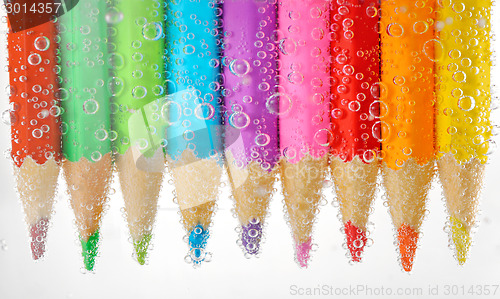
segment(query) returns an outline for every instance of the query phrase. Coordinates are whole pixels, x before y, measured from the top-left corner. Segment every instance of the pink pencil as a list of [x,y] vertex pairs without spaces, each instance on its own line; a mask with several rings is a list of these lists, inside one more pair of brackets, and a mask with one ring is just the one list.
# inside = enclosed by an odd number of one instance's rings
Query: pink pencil
[[321,197],[321,191],[327,167],[327,155],[332,134],[330,128],[329,104],[330,96],[329,37],[328,39],[329,9],[330,2],[326,0],[289,0],[280,3],[278,16],[279,30],[279,60],[278,64],[279,76],[278,94],[268,100],[268,107],[272,107],[279,98],[280,132],[280,146],[282,154],[281,171],[286,208],[293,237],[295,242],[296,258],[300,267],[307,267],[310,255],[312,230]]

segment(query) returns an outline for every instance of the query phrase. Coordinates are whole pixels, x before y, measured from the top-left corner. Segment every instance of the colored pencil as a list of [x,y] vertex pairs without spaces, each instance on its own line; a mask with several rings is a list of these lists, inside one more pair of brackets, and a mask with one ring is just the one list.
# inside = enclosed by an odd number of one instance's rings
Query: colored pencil
[[[118,172],[124,199],[126,216],[137,260],[142,266],[146,262],[147,252],[152,236],[152,230],[155,220],[159,194],[161,187],[165,165],[163,150],[158,140],[165,135],[164,128],[161,124],[161,116],[162,100],[165,96],[165,75],[164,58],[165,46],[163,29],[164,7],[158,1],[148,0],[120,0],[111,8],[108,20],[114,30],[110,38],[114,46],[112,55],[120,55],[123,59],[123,66],[115,65],[114,76],[122,87],[115,93],[113,102],[117,109],[112,115],[112,127],[117,134],[113,147]],[[141,159],[146,168],[140,168]]]
[[9,63],[11,139],[12,143],[11,156],[14,162],[14,168],[19,196],[25,212],[25,219],[29,227],[31,242],[32,257],[36,260],[44,256],[46,239],[51,216],[53,212],[53,206],[60,166],[60,109],[56,94],[58,89],[58,84],[56,71],[57,31],[55,20],[21,31],[8,33],[8,47]]
[[210,257],[205,250],[213,213],[215,209],[224,161],[223,156],[222,142],[220,78],[221,72],[220,54],[221,38],[221,24],[222,10],[218,2],[204,0],[197,2],[180,0],[167,3],[167,78],[169,125],[167,129],[168,144],[167,146],[169,169],[172,173],[176,192],[176,200],[179,205],[183,225],[186,230],[190,251],[185,259],[197,266]]
[[381,115],[380,133],[382,140],[383,176],[391,217],[397,232],[397,239],[402,267],[406,271],[411,271],[416,250],[421,226],[425,213],[427,196],[434,173],[434,47],[426,42],[434,38],[433,24],[435,1],[396,0],[382,0],[381,5],[381,30],[381,83],[378,87],[381,103],[388,111]]
[[108,54],[107,42],[106,3],[98,0],[83,0],[67,13],[60,17],[61,51],[60,51],[62,87],[61,92],[62,107],[64,111],[62,115],[63,153],[66,159],[63,165],[64,172],[70,197],[71,206],[74,211],[82,245],[82,253],[86,270],[93,270],[98,249],[100,224],[104,208],[107,202],[109,185],[112,177],[112,170],[110,118],[110,102]]
[[439,175],[443,188],[449,215],[447,224],[450,234],[450,241],[454,245],[456,258],[461,265],[465,263],[471,243],[470,233],[475,224],[480,194],[491,134],[491,125],[489,120],[491,99],[490,80],[491,53],[490,48],[490,17],[491,0],[475,1],[470,0],[460,1],[452,0],[448,2],[440,2],[437,7],[439,17],[436,23],[436,28],[439,39],[435,41],[436,47],[435,57],[437,78],[436,83],[437,97],[436,122],[437,162]]
[[327,160],[331,138],[329,105],[330,93],[330,43],[328,35],[329,29],[329,2],[322,0],[292,0],[281,2],[278,9],[279,37],[279,90],[279,95],[280,147],[282,152],[281,167],[281,177],[290,227],[295,244],[296,260],[301,267],[307,267],[312,245],[312,231],[322,194],[322,188],[328,164]]
[[377,90],[370,91],[371,87],[376,87],[380,80],[379,63],[380,38],[377,24],[380,18],[380,7],[378,1],[347,0],[339,4],[332,1],[331,16],[332,41],[331,45],[332,61],[332,111],[331,115],[333,136],[330,166],[337,196],[340,204],[340,210],[349,251],[352,261],[359,262],[368,239],[367,225],[371,207],[377,187],[377,179],[379,164],[378,158],[380,146],[380,141],[374,133],[380,132],[380,106],[378,102],[379,95]]
[[263,230],[276,176],[280,154],[278,142],[278,120],[279,108],[276,102],[272,102],[276,89],[277,72],[275,63],[277,56],[277,43],[274,35],[277,28],[277,5],[272,1],[257,2],[253,0],[235,1],[230,0],[224,3],[224,39],[225,113],[225,138],[227,167],[235,203],[235,209],[241,225],[240,236],[241,245],[247,257],[260,253],[260,242],[263,236]]

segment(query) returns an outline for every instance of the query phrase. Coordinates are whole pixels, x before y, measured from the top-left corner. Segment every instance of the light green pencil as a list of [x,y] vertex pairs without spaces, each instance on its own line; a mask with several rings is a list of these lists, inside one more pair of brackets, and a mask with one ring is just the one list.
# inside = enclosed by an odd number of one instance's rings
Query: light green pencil
[[118,171],[125,204],[126,217],[137,260],[141,265],[145,263],[157,211],[157,203],[165,167],[165,157],[162,148],[166,146],[165,133],[165,120],[162,116],[162,109],[165,99],[165,85],[164,54],[165,48],[163,28],[164,6],[163,1],[147,0],[116,0],[108,15],[108,22],[112,27],[110,39],[115,63],[114,68],[114,77],[113,104],[115,108],[112,115],[112,127],[117,137],[113,143],[113,150]]

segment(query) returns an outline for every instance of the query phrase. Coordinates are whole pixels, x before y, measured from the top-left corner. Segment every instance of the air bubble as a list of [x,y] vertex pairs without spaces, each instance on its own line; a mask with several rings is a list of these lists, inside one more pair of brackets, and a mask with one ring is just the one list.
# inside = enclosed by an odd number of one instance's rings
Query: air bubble
[[50,45],[50,40],[45,36],[40,36],[35,39],[34,44],[35,49],[36,49],[39,51],[45,51],[49,49]]
[[39,139],[42,138],[43,134],[42,130],[38,129],[34,129],[32,132],[32,136],[35,138]]
[[143,99],[147,94],[147,89],[143,86],[136,86],[132,91],[132,96],[136,99]]
[[114,7],[109,9],[105,16],[105,19],[108,24],[114,25],[120,23],[123,19],[123,13],[115,8]]
[[344,112],[340,109],[338,108],[334,108],[336,109],[333,109],[331,113],[332,117],[332,118],[336,119],[340,119],[344,116]]
[[89,99],[85,101],[83,105],[83,109],[86,114],[94,114],[98,111],[99,107],[99,103],[95,100],[93,99]]
[[400,37],[404,34],[404,30],[402,26],[400,24],[396,23],[392,23],[387,26],[387,32],[390,36],[395,37]]
[[315,134],[313,140],[319,145],[325,147],[329,146],[331,142],[333,139],[333,133],[328,129],[319,129]]
[[163,33],[162,25],[160,23],[156,22],[150,22],[152,23],[148,23],[143,26],[142,33],[145,39],[150,40],[154,40],[154,41],[158,40],[162,37]]
[[98,141],[103,141],[107,139],[108,138],[108,134],[107,130],[101,128],[101,129],[96,130],[95,135],[96,139],[100,140]]
[[426,22],[422,21],[418,21],[414,23],[413,27],[413,31],[418,34],[423,34],[428,31],[429,26],[428,25]]
[[99,151],[95,151],[91,153],[91,157],[92,161],[97,162],[101,160],[102,156],[102,155]]
[[194,46],[192,45],[186,45],[183,49],[184,54],[190,55],[194,53],[195,53],[196,50]]
[[372,17],[370,18],[376,17],[378,12],[377,8],[373,6],[370,6],[366,8],[366,12],[367,16]]
[[243,129],[247,127],[250,123],[250,118],[246,113],[242,112],[235,112],[230,115],[229,120],[230,125],[237,129]]
[[255,143],[259,146],[267,146],[270,142],[271,139],[269,135],[267,134],[264,133],[257,135],[255,139]]
[[460,109],[464,111],[470,111],[475,108],[475,100],[473,97],[469,96],[464,96],[459,99],[457,104]]
[[195,109],[194,108],[194,113],[197,118],[203,120],[207,120],[212,119],[215,113],[215,108],[209,103],[202,103],[198,105],[197,105]]
[[33,53],[28,56],[28,63],[31,65],[38,65],[40,64],[42,60],[41,56],[37,53]]

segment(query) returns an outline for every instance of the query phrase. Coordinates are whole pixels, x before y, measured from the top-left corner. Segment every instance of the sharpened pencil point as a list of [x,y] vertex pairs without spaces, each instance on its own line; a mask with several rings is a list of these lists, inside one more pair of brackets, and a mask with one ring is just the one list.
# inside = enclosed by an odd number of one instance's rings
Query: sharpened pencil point
[[262,236],[262,226],[260,222],[255,223],[250,223],[246,225],[242,226],[242,244],[245,250],[249,254],[254,255],[258,253],[260,249],[260,243]]
[[300,243],[296,243],[296,254],[297,260],[301,268],[306,268],[308,267],[308,263],[310,256],[310,252],[312,248],[312,241],[310,237],[309,238],[306,242]]
[[470,235],[465,226],[460,220],[454,217],[450,217],[451,227],[452,239],[455,246],[456,252],[456,258],[460,265],[463,265],[466,261],[469,249],[471,244],[471,240]]
[[201,224],[199,224],[193,228],[190,233],[189,236],[190,256],[194,264],[199,264],[205,260],[205,247],[208,239],[210,235],[208,229],[206,231]]
[[82,247],[82,255],[84,259],[84,263],[85,267],[88,271],[93,271],[93,270],[95,263],[95,258],[97,255],[98,251],[99,235],[99,231],[97,230],[94,234],[89,237],[88,240],[84,240],[80,235],[80,239]]
[[147,234],[143,236],[142,240],[136,241],[134,241],[134,247],[136,252],[136,256],[137,260],[140,265],[145,265],[148,249],[152,236],[151,234]]
[[407,272],[410,272],[412,269],[415,253],[416,252],[419,235],[419,233],[417,232],[407,224],[402,224],[398,230],[398,235],[399,249],[401,257],[401,261],[403,269]]
[[367,240],[366,232],[354,225],[349,221],[345,223],[345,232],[347,240],[347,245],[351,254],[351,258],[353,262],[361,262],[361,258],[364,248],[366,244]]
[[37,223],[31,226],[30,230],[31,242],[31,246],[32,256],[34,260],[37,260],[44,256],[46,239],[49,224],[49,220],[46,218],[41,218]]

